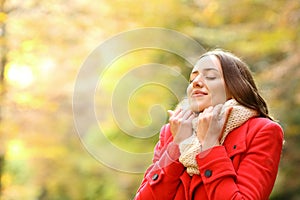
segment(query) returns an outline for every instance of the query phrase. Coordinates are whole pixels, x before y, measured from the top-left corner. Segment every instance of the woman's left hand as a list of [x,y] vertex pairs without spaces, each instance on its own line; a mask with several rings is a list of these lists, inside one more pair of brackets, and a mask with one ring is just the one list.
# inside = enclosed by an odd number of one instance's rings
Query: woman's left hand
[[201,113],[199,114],[198,121],[197,132],[197,136],[202,145],[202,151],[204,151],[215,146],[216,146],[220,145],[219,140],[221,134],[223,133],[224,127],[227,121],[229,116],[232,109],[232,107],[225,108],[225,112],[221,112],[223,107],[223,104],[219,104],[213,107],[211,106],[206,109]]

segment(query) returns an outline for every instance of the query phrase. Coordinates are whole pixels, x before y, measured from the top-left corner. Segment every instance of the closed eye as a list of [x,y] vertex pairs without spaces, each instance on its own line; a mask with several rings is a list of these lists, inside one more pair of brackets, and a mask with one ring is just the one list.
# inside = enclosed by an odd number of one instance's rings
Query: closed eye
[[210,80],[215,80],[216,78],[216,76],[205,76],[205,79]]

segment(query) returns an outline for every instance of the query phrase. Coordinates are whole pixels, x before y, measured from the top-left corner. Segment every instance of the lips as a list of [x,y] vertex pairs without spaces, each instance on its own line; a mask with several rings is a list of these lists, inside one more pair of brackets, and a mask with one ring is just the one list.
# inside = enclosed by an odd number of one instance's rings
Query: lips
[[203,96],[208,95],[208,93],[200,90],[194,90],[191,94],[192,97],[199,97]]

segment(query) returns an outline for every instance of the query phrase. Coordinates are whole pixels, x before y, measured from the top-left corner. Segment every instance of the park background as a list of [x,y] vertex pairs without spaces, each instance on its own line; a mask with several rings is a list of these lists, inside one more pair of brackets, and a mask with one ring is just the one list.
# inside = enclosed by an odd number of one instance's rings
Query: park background
[[[46,200],[93,199],[109,200],[114,199],[123,200],[132,199],[144,174],[138,173],[127,173],[109,168],[87,152],[80,140],[75,128],[72,109],[72,98],[77,75],[83,63],[93,50],[106,40],[122,32],[147,27],[158,27],[175,30],[189,36],[199,42],[205,49],[222,48],[231,51],[244,59],[249,65],[262,92],[270,107],[271,114],[284,128],[286,140],[278,175],[271,199],[300,199],[300,82],[300,2],[293,0],[246,0],[234,1],[212,0],[154,0],[150,1],[122,0],[0,0],[0,67],[1,71],[0,116],[0,199],[7,200],[31,199]],[[159,63],[173,67],[187,77],[190,69],[183,60],[166,52],[148,50],[137,51],[124,58],[120,58],[112,67],[113,71],[107,75],[107,90],[113,91],[114,87],[113,83],[132,67],[152,62]],[[131,113],[137,124],[145,125],[151,121],[145,111],[150,104],[161,101],[167,109],[172,109],[178,100],[163,88],[152,87],[135,95]],[[114,144],[128,151],[138,152],[143,151],[151,151],[158,139],[158,135],[149,138],[141,144],[136,140],[124,135],[111,118],[103,125],[107,136]],[[98,133],[91,131],[91,144]],[[97,100],[105,105],[106,101],[103,96]]]

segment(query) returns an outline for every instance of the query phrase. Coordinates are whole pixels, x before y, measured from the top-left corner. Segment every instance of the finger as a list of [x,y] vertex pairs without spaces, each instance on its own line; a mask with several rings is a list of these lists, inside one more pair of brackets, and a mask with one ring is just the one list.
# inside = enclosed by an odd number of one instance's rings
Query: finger
[[170,110],[167,111],[167,112],[170,118],[171,117],[174,115],[174,111]]
[[170,109],[171,112],[168,111],[169,115],[172,114],[170,117],[171,118],[178,118],[178,117],[182,110],[181,108],[177,108],[177,109],[174,110],[176,111],[171,111]]
[[178,108],[176,108],[174,112],[175,115],[178,115],[182,110],[180,107]]
[[213,106],[209,106],[208,108],[204,109],[203,114],[205,114],[209,113],[213,110]]
[[188,119],[186,120],[191,121],[197,117],[193,112],[188,118]]
[[188,110],[184,112],[182,118],[184,120],[188,119],[192,114],[193,116],[193,112],[190,110]]
[[175,115],[173,117],[174,120],[177,120],[182,121],[182,118],[185,112],[182,110],[177,114],[176,112]]

